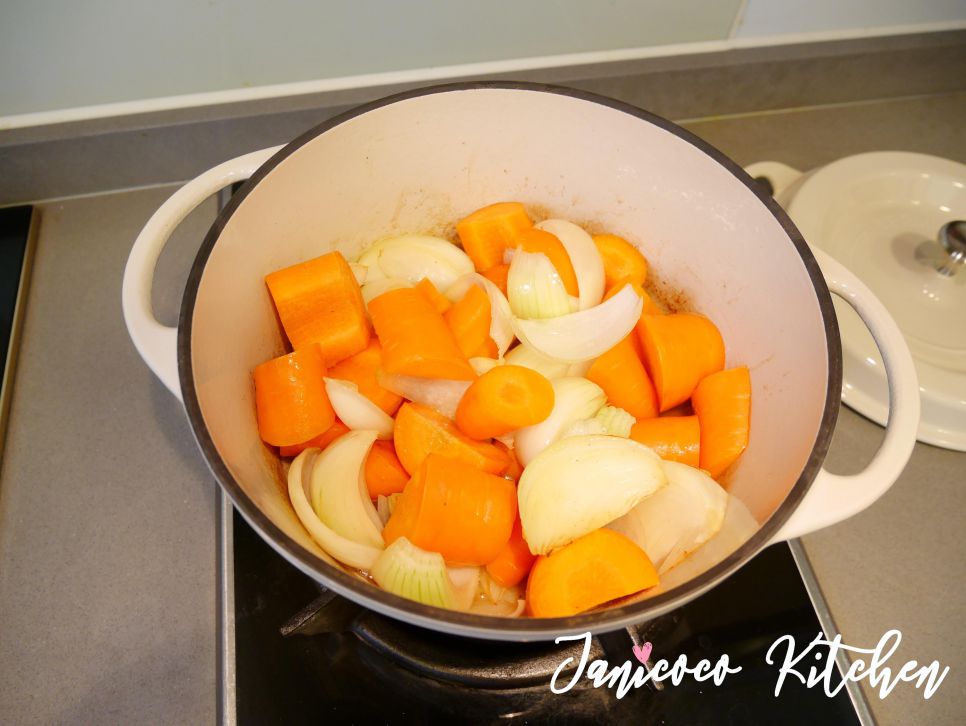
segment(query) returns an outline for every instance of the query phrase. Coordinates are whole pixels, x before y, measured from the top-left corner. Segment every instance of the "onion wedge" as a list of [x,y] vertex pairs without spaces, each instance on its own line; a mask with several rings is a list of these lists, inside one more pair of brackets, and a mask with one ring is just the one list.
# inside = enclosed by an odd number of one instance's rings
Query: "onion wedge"
[[413,402],[429,406],[450,419],[455,419],[456,410],[460,401],[472,381],[441,379],[432,379],[394,374],[379,371],[377,378],[379,385],[388,390]]
[[547,319],[574,312],[571,307],[570,298],[556,269],[545,254],[518,250],[514,256],[509,268],[507,280],[508,300],[513,314],[523,319]]
[[381,521],[375,507],[369,497],[365,479],[365,461],[377,435],[372,431],[350,431],[337,439],[324,449],[315,461],[310,480],[310,500],[313,508],[320,520],[338,534],[350,540],[375,547],[384,547]]
[[382,277],[389,276],[401,278],[414,285],[424,278],[428,278],[438,289],[446,289],[459,278],[474,271],[473,263],[463,250],[446,239],[423,235],[405,235],[377,241],[359,257],[358,263],[368,268],[368,279],[374,281]]
[[567,252],[576,275],[579,295],[578,302],[579,310],[587,310],[599,304],[604,294],[605,280],[603,261],[591,236],[579,226],[569,221],[558,219],[548,219],[534,225],[539,229],[549,232],[558,238]]
[[520,344],[508,352],[505,357],[506,364],[526,367],[534,370],[550,380],[570,375],[569,371],[573,364],[546,356],[533,348],[525,344]]
[[512,319],[513,329],[521,341],[544,355],[563,361],[578,362],[598,357],[622,340],[636,325],[642,312],[643,302],[628,284],[612,297],[592,308],[554,318],[539,320]]
[[719,532],[724,519],[728,496],[722,487],[701,470],[674,461],[664,461],[664,468],[668,481],[668,485],[642,501],[621,518],[610,523],[608,527],[628,537],[644,550],[661,573],[670,569]]
[[319,453],[318,449],[311,448],[305,450],[294,459],[289,469],[288,478],[288,490],[291,503],[299,519],[312,538],[324,551],[337,560],[349,566],[363,570],[369,570],[377,560],[383,548],[359,543],[341,536],[322,522],[311,506],[307,490],[308,479]]
[[[374,280],[369,279],[366,283],[362,284],[361,291],[364,302],[366,306],[375,298],[389,291],[400,288],[411,287],[410,283],[406,280],[399,278],[382,276]],[[372,274],[367,273],[370,279]]]
[[394,420],[380,408],[358,391],[358,386],[352,382],[324,377],[327,395],[334,410],[339,419],[351,430],[363,430],[374,431],[379,439],[386,440],[393,438]]
[[397,595],[429,605],[451,609],[455,607],[455,597],[443,556],[436,552],[428,552],[415,546],[405,537],[400,537],[384,550],[371,569],[372,578],[384,589]]
[[544,555],[623,516],[640,502],[662,488],[667,482],[661,459],[649,448],[633,440],[603,435],[587,435],[562,439],[543,451],[525,467],[518,486],[519,513],[524,535],[532,553]]
[[519,429],[515,434],[513,447],[519,462],[525,467],[545,449],[560,438],[570,426],[578,421],[592,417],[606,403],[606,395],[598,385],[584,378],[572,378],[568,377],[551,380],[554,393],[554,405],[549,416],[539,423]]

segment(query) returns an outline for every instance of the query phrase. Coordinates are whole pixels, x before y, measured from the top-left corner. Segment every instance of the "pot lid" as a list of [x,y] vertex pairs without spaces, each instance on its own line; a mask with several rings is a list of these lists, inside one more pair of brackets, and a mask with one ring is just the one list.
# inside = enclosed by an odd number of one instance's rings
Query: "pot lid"
[[[966,165],[933,156],[901,152],[875,152],[843,158],[804,177],[786,204],[790,215],[809,243],[822,248],[855,273],[882,301],[906,337],[917,365],[923,402],[919,439],[931,444],[966,451],[966,274],[955,220],[966,220]],[[858,411],[884,426],[888,415],[888,387],[879,352],[861,320],[845,301],[834,299],[843,342],[844,372],[843,400]]]

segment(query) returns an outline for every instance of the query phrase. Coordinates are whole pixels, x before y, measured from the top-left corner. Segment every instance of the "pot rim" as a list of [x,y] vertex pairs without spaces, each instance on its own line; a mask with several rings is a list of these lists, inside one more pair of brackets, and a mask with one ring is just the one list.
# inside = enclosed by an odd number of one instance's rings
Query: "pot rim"
[[[529,640],[550,639],[563,635],[612,630],[662,615],[714,587],[767,545],[802,500],[826,457],[839,409],[842,377],[842,354],[838,328],[830,294],[821,271],[805,241],[783,209],[741,167],[707,142],[664,118],[624,102],[582,90],[548,84],[514,81],[474,81],[436,85],[403,92],[363,104],[318,124],[281,148],[246,181],[220,212],[201,245],[188,276],[179,317],[177,349],[178,369],[184,404],[196,440],[211,471],[244,519],[281,555],[308,576],[341,594],[374,610],[424,627],[460,635],[497,640]],[[666,130],[708,155],[754,193],[778,222],[795,247],[809,275],[823,319],[828,355],[828,381],[824,409],[816,439],[802,472],[781,505],[747,542],[716,565],[676,588],[641,601],[568,617],[546,618],[507,618],[447,610],[418,603],[368,584],[304,549],[271,521],[238,485],[216,448],[201,413],[194,382],[191,349],[193,314],[200,282],[210,253],[233,213],[250,193],[279,163],[318,136],[362,114],[402,101],[433,94],[494,89],[558,94],[605,106]]]

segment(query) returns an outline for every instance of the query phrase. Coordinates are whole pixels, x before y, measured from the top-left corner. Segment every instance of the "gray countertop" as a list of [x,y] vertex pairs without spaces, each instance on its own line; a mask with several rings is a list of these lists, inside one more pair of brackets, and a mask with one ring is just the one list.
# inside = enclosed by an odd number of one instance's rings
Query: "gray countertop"
[[[198,723],[214,721],[216,704],[216,486],[196,448],[182,408],[143,365],[127,336],[120,312],[120,284],[124,263],[138,230],[174,187],[162,187],[45,203],[0,478],[0,721],[12,723]],[[845,642],[871,648],[888,629],[899,628],[905,639],[891,666],[913,658],[951,666],[951,675],[930,701],[905,683],[884,700],[870,694],[872,711],[881,724],[959,723],[966,712],[966,694],[961,687],[966,643],[958,617],[966,604],[966,551],[960,533],[966,501],[966,455],[919,444],[903,477],[879,503],[850,521],[805,538],[805,546]],[[897,107],[886,104],[814,110],[823,121],[819,129],[804,116],[779,114],[691,122],[687,125],[744,164],[768,156],[802,166],[865,148],[869,142],[854,117],[894,119]],[[907,106],[906,123],[875,127],[878,146],[927,151],[966,160],[963,139],[942,119],[966,117],[966,94],[950,94],[929,99],[894,101]],[[212,201],[188,218],[164,253],[156,278],[155,305],[161,320],[174,323],[188,265],[216,209]],[[856,471],[881,441],[881,429],[843,407],[828,462],[834,472]]]

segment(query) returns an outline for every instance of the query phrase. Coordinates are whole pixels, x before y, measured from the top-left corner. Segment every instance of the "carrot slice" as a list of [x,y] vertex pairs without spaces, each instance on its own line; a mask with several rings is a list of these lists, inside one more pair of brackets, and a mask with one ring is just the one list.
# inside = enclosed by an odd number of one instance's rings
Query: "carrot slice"
[[503,587],[512,587],[520,583],[527,575],[537,557],[531,553],[529,547],[522,534],[522,527],[519,517],[517,517],[508,542],[496,557],[486,565],[486,569],[491,578]]
[[581,537],[547,556],[538,557],[530,573],[527,589],[527,601],[530,612],[537,617],[562,617],[577,614],[609,601],[626,596],[657,585],[659,580],[655,567],[641,548],[623,535],[608,529],[599,529]]
[[461,299],[454,304],[443,316],[461,353],[467,357],[471,357],[484,347],[486,341],[490,338],[491,308],[489,297],[483,289],[476,285],[472,285]]
[[700,462],[699,454],[701,434],[698,416],[667,416],[639,420],[631,428],[630,438],[649,447],[663,459],[679,462],[697,468]]
[[412,288],[401,288],[388,291],[370,301],[369,311],[382,348],[382,363],[384,371],[419,377],[473,380],[475,373],[460,350],[443,317],[421,293]]
[[328,375],[330,377],[355,383],[361,393],[388,414],[392,416],[402,403],[402,397],[382,387],[378,382],[378,373],[382,365],[381,352],[381,347],[378,339],[373,339],[364,350],[343,360],[330,369]]
[[538,423],[550,416],[554,403],[554,392],[550,381],[538,372],[522,366],[504,365],[495,367],[478,378],[471,384],[462,397],[456,411],[456,425],[472,439],[487,439],[505,434],[520,428]]
[[426,298],[438,312],[445,313],[452,307],[452,303],[438,290],[429,278],[423,278],[415,285],[415,289],[425,296]]
[[365,464],[365,478],[369,495],[373,499],[380,495],[386,496],[403,491],[410,477],[398,459],[392,441],[376,441],[370,451]]
[[719,331],[712,321],[700,315],[689,313],[679,313],[664,315],[644,315],[637,326],[644,354],[644,362],[654,384],[659,403],[659,407],[662,412],[674,407],[688,399],[700,381],[706,376],[721,370],[724,366],[725,354],[724,344]]
[[295,352],[260,364],[253,370],[257,421],[260,436],[265,442],[277,446],[298,444],[322,433],[333,424],[336,416],[327,396],[323,378],[326,372],[320,347],[316,343]]
[[610,234],[603,234],[592,237],[603,262],[605,277],[605,287],[611,287],[616,282],[622,279],[628,279],[638,285],[643,286],[647,276],[648,264],[645,258],[637,248],[626,240],[618,236]]
[[402,405],[396,416],[394,431],[394,442],[396,453],[406,471],[412,475],[416,473],[423,461],[429,454],[434,453],[463,461],[484,472],[500,474],[506,470],[510,462],[507,454],[492,444],[472,440],[460,431],[450,419],[426,406],[409,402]]
[[610,403],[627,411],[636,418],[642,419],[656,416],[658,412],[657,397],[652,383],[639,356],[637,336],[632,332],[613,347],[595,360],[585,374],[586,378],[600,386],[604,391]]
[[315,437],[299,444],[288,446],[279,446],[279,453],[281,457],[295,457],[307,448],[318,448],[323,450],[334,441],[350,430],[344,423],[336,419],[334,423],[322,433]]
[[635,293],[642,299],[643,303],[642,315],[653,315],[662,314],[663,311],[644,289],[641,285],[627,278],[622,278],[609,287],[606,291],[603,300],[607,300],[621,290],[625,285],[630,284]]
[[481,274],[495,284],[506,297],[507,294],[507,282],[508,278],[509,264],[505,263],[501,263],[493,266]]
[[751,395],[750,373],[747,367],[741,366],[709,375],[699,383],[692,396],[692,403],[701,425],[701,441],[700,466],[716,478],[728,468],[741,454],[749,442]]
[[483,272],[498,264],[502,263],[505,249],[518,234],[532,226],[523,204],[518,202],[500,202],[478,209],[457,223],[456,229],[464,250],[473,262],[477,270]]
[[539,253],[546,255],[558,273],[568,294],[578,296],[578,290],[577,279],[569,255],[558,237],[547,231],[535,228],[531,228],[522,232],[511,242],[511,246],[518,247],[528,252]]
[[482,345],[469,356],[470,358],[477,357],[496,359],[499,357],[499,352],[496,344],[491,337],[487,336]]
[[[465,462],[430,453],[421,465],[418,478],[406,486],[383,532],[387,546],[402,535],[422,549],[441,553],[448,563],[464,565],[485,565],[497,557],[509,541],[517,515],[516,488],[513,482],[502,477],[486,473]],[[401,507],[402,511],[397,519],[397,512]]]
[[328,366],[364,349],[369,341],[371,333],[360,288],[344,257],[337,251],[269,274],[265,278],[287,337],[296,351],[317,342],[320,346],[324,363]]

